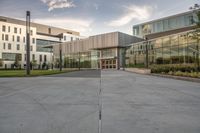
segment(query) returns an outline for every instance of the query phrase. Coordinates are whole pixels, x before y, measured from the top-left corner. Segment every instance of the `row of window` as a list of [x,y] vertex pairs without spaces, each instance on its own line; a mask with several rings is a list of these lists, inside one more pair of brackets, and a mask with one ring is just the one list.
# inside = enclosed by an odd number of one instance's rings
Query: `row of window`
[[[198,58],[200,61],[200,57],[198,55],[199,48],[200,44],[188,44],[189,45],[170,46],[172,47],[163,48],[163,47],[151,50],[148,51],[149,63],[152,64],[169,64],[186,63],[195,63],[195,62]],[[126,57],[128,57],[127,60],[127,65],[129,65],[144,64],[146,60],[146,52],[144,51],[133,51],[133,54],[127,54]]]
[[[2,27],[2,32],[7,32],[5,31],[10,32],[11,32],[11,30],[10,26],[6,27],[4,24]],[[14,30],[14,33],[18,34],[17,33],[21,34],[22,33],[22,29],[20,28],[14,27],[13,32]],[[31,29],[30,34],[31,35],[33,35],[33,31]]]
[[[39,62],[44,62],[42,61],[46,62],[47,60],[47,55],[44,55],[44,57],[41,55],[39,55]],[[32,54],[32,60],[35,60],[35,54]],[[26,53],[24,56],[24,61],[26,61]]]
[[[8,50],[12,50],[12,44],[11,43],[5,44],[7,43],[3,43],[3,48],[5,51],[7,47]],[[21,48],[20,49],[20,44],[17,44],[16,46],[16,50],[20,50]],[[33,46],[30,46],[30,51],[33,51]],[[25,51],[26,49],[26,44],[25,46]]]
[[[68,40],[69,41],[78,40],[79,40],[79,38],[75,38],[71,37],[70,40]],[[64,41],[67,41],[67,38],[67,36],[64,36]]]
[[140,35],[143,36],[147,34],[155,33],[160,32],[171,30],[184,27],[193,25],[195,20],[195,15],[191,13],[192,14],[183,15],[175,17],[170,17],[172,18],[165,19],[142,25],[136,26],[133,27],[133,35],[138,36]]
[[[7,34],[2,34],[2,41],[9,41],[10,39],[9,40],[9,35]],[[21,41],[20,38],[21,40],[20,36],[16,36],[16,41],[19,42]],[[12,41],[15,42],[15,36],[13,35],[12,37]],[[27,42],[26,41],[26,38],[24,36],[23,38],[23,43]],[[32,43],[35,44],[35,38],[32,38]]]
[[[194,39],[187,34],[189,33],[182,33],[184,34],[177,35],[173,35],[167,36],[160,38],[159,38],[152,40],[148,41],[148,44],[147,48],[150,49],[162,47],[168,47],[172,45],[174,46],[180,44],[184,44],[182,45],[190,43],[195,43],[198,41]],[[139,42],[141,43],[134,44],[132,47],[133,50],[134,48],[134,51],[141,51],[146,49],[146,45],[145,45],[147,42]]]
[[[21,59],[22,55],[21,54],[11,53],[2,53],[2,59],[6,61],[15,61],[17,57],[18,59],[18,61],[22,61],[22,57]],[[39,61],[42,62],[42,61],[46,62],[47,60],[47,55],[41,56],[43,55],[39,55]],[[35,58],[35,54],[32,54],[32,59],[34,62]],[[24,54],[24,61],[26,61],[26,54]]]
[[102,50],[101,53],[103,55],[100,55],[104,58],[109,57],[115,57],[116,55],[116,49],[104,49],[106,50]]

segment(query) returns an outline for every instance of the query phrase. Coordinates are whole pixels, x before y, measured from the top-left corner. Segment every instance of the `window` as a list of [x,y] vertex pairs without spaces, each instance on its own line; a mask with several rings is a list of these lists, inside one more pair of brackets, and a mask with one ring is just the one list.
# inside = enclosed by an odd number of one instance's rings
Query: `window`
[[20,62],[21,60],[21,54],[9,53],[2,53],[2,59],[8,61],[15,61],[17,57],[18,58]]
[[176,18],[173,18],[169,19],[169,28],[172,29],[176,29],[177,27],[177,22]]
[[20,29],[20,35],[21,33],[21,27]]
[[39,55],[39,59],[41,63],[42,61],[42,55]]
[[172,46],[177,45],[178,45],[178,35],[173,35],[175,36],[171,36],[171,45],[174,45]]
[[20,50],[20,44],[17,44],[17,50]]
[[13,43],[15,40],[15,36],[13,34],[12,39]]
[[135,27],[133,27],[133,34],[136,36],[140,35],[139,34],[139,26]]
[[2,34],[2,40],[4,40],[4,34]]
[[48,56],[44,55],[44,62],[48,61],[47,60],[47,57]]
[[8,43],[8,49],[11,50],[11,45],[12,44]]
[[2,31],[5,32],[6,32],[6,26],[4,24],[2,27]]
[[30,46],[30,51],[33,51],[33,46]]
[[165,37],[164,39],[163,37],[163,47],[166,47],[171,46],[170,39],[169,37]]
[[162,47],[162,39],[156,39],[155,42],[155,48],[159,48]]
[[24,61],[26,61],[26,54],[24,54]]
[[169,30],[169,26],[168,19],[167,19],[163,21],[163,25],[164,31],[165,31]]
[[66,41],[66,36],[64,36],[64,41]]
[[33,31],[31,29],[30,33],[31,37],[33,35]]
[[14,27],[14,33],[17,33],[17,29],[18,28]]
[[177,17],[177,28],[179,28],[184,27],[185,23],[184,25],[184,16],[179,16],[181,17]]
[[183,34],[179,35],[179,44],[186,44],[187,42],[187,34]]
[[10,32],[10,25],[8,28],[8,32]]
[[8,41],[9,41],[9,37],[7,33],[5,36],[5,40]]
[[6,43],[3,43],[3,49],[6,49]]
[[73,41],[73,37],[71,37],[71,41]]
[[48,28],[48,33],[51,34],[51,28]]
[[158,21],[160,22],[156,22],[155,31],[156,32],[162,32],[163,30],[163,21]]
[[20,42],[20,36],[17,36],[17,42]]
[[32,59],[34,62],[35,58],[35,54],[32,54]]
[[23,37],[23,41],[25,44],[25,37]]
[[193,16],[191,15],[186,15],[185,18],[185,26],[189,26],[193,24],[194,22]]
[[32,42],[34,45],[35,41],[35,38],[32,38]]
[[147,34],[152,33],[152,24],[146,24],[142,26],[142,30],[143,34]]

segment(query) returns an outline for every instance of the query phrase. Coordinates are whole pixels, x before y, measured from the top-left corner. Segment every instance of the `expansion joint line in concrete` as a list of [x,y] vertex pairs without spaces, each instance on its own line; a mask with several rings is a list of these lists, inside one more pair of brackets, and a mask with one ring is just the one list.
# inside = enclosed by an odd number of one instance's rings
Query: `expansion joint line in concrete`
[[100,75],[100,78],[99,83],[100,81],[99,86],[98,99],[98,105],[99,107],[98,106],[99,112],[99,118],[98,129],[98,133],[102,133],[102,80]]

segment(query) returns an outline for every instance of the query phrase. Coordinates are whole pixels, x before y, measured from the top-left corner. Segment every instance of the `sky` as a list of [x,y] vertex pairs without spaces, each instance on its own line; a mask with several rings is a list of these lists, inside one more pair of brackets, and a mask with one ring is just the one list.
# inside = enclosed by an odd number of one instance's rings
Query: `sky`
[[4,16],[9,17],[25,20],[26,11],[28,10],[31,11],[31,21],[34,22],[67,29],[74,30],[80,32],[81,36],[88,36],[110,32],[117,31],[123,32],[128,34],[132,34],[132,26],[137,24],[164,17],[172,15],[183,12],[189,11],[189,7],[193,6],[195,3],[200,4],[200,0],[0,0],[0,16]]

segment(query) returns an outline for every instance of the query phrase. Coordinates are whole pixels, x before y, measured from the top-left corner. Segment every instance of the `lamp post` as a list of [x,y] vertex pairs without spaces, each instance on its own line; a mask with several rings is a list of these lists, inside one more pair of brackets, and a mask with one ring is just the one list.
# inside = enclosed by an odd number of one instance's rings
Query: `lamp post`
[[60,58],[59,63],[59,68],[61,72],[62,70],[62,50],[61,39],[63,38],[63,34],[59,34],[60,43],[59,44],[59,54]]
[[148,68],[149,64],[148,66],[149,62],[148,53],[148,38],[146,36],[145,41],[145,45],[146,49],[145,47],[146,53],[146,68]]
[[123,58],[122,56],[122,62],[123,70],[125,70],[126,64],[126,48],[121,49],[123,50],[122,53]]
[[78,57],[79,55],[78,62],[78,68],[80,72],[80,60],[81,56],[80,58],[80,52],[78,52]]
[[29,75],[30,75],[30,11],[27,11],[26,14],[26,74]]

